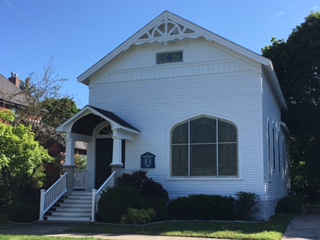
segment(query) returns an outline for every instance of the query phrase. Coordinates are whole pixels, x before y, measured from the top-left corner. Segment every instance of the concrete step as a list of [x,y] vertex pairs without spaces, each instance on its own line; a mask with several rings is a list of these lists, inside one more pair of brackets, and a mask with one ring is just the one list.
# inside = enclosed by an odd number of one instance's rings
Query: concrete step
[[53,208],[45,215],[45,219],[49,221],[87,221],[87,222],[91,220],[92,200],[92,193],[88,191],[74,191],[69,195],[65,196],[61,198]]
[[82,208],[91,207],[91,203],[82,203],[66,202],[62,202],[58,204],[56,204],[58,205],[54,207],[56,208],[61,207],[71,208],[75,207],[73,208]]
[[63,198],[64,199],[84,199],[89,200],[87,199],[91,200],[92,198],[91,194],[90,196],[88,195],[81,196],[79,195],[70,195]]
[[91,206],[89,207],[85,207],[87,208],[82,207],[78,208],[79,207],[71,207],[73,208],[67,207],[61,207],[53,208],[52,211],[61,212],[85,212],[83,211],[87,212],[91,212]]
[[91,218],[89,217],[80,217],[68,216],[70,217],[66,216],[48,216],[47,215],[46,220],[51,221],[64,221],[81,222],[87,222],[91,221]]
[[60,212],[54,211],[50,213],[52,214],[48,216],[59,216],[74,217],[89,217],[91,216],[91,212]]
[[86,204],[90,204],[92,203],[92,199],[74,199],[66,198],[62,200],[61,203],[77,203]]
[[92,192],[90,191],[74,191],[68,196],[72,196],[70,195],[75,196],[92,196]]

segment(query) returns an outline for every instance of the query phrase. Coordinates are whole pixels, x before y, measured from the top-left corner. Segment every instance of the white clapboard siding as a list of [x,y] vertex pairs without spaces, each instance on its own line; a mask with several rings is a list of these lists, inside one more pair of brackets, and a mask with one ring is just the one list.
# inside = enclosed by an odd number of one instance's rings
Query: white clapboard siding
[[[283,166],[280,162],[280,172],[279,169],[279,156],[278,141],[276,138],[276,145],[273,144],[272,132],[272,128],[276,128],[275,129],[276,134],[279,134],[280,138],[284,137],[284,133],[281,130],[280,122],[281,122],[279,105],[278,105],[271,89],[270,85],[265,77],[263,79],[263,96],[262,100],[263,104],[263,148],[264,170],[264,175],[265,197],[266,200],[274,200],[279,199],[285,196],[287,192],[286,189],[286,176],[283,176]],[[268,142],[268,123],[270,130],[270,141]],[[275,151],[275,156],[276,160],[273,162],[273,151]],[[267,146],[270,142],[270,148]],[[275,169],[273,165],[275,161]],[[271,162],[270,159],[270,153],[271,155]],[[275,146],[275,149],[272,148]]]
[[[140,170],[140,155],[148,151],[156,155],[156,168],[148,170],[148,175],[163,184],[172,198],[193,193],[231,195],[238,191],[251,191],[263,196],[264,172],[263,163],[262,134],[261,71],[260,66],[234,53],[229,52],[203,40],[191,40],[187,43],[180,42],[177,46],[173,44],[164,49],[157,49],[158,44],[150,44],[150,46],[135,46],[128,50],[125,55],[119,57],[105,69],[96,75],[90,85],[90,105],[111,111],[127,121],[141,131],[141,135],[126,144],[126,169],[133,170]],[[187,119],[202,114],[222,118],[233,122],[238,127],[239,145],[239,178],[170,179],[170,131],[175,124]],[[184,63],[179,63],[155,65],[155,52],[172,50],[174,49],[182,49],[184,54]]]

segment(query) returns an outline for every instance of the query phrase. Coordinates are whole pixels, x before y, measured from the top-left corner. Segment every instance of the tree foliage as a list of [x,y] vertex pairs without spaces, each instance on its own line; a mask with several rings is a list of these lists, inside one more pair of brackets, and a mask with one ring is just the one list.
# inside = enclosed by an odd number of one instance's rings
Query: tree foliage
[[320,99],[320,12],[310,14],[305,18],[305,22],[294,28],[287,40],[278,40],[275,38],[271,39],[272,44],[262,49],[263,55],[271,59],[272,61],[288,106],[288,111],[283,111],[283,118],[290,130],[292,138],[290,146],[291,164],[291,170],[293,189],[310,197],[315,196],[320,189],[320,122],[320,113],[319,109]]
[[[40,187],[45,174],[43,170],[44,163],[52,160],[47,151],[35,140],[35,136],[30,127],[27,127],[22,124],[12,126],[11,124],[0,122],[0,171],[1,193],[12,199],[19,199],[26,189],[33,187]],[[12,113],[5,111],[0,111],[2,117],[7,114],[12,116]]]
[[42,122],[48,125],[56,128],[79,111],[75,103],[72,99],[65,97],[61,98],[57,98],[59,99],[51,98],[45,99],[41,104],[46,111],[43,115],[42,120]]

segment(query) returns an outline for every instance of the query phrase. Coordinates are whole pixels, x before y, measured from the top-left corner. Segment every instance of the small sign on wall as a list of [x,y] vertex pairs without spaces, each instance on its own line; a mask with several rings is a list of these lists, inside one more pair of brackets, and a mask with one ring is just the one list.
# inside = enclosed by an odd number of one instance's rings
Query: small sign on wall
[[141,155],[141,168],[155,168],[155,155],[149,152],[147,152]]

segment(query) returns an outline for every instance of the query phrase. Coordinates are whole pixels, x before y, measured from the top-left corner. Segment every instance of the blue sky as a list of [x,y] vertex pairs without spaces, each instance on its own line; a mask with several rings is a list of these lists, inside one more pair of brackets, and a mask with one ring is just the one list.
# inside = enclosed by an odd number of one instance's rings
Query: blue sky
[[86,0],[0,0],[0,73],[8,78],[13,70],[23,80],[32,72],[40,73],[51,57],[57,73],[61,78],[68,78],[61,93],[71,95],[80,109],[88,103],[88,87],[77,82],[77,77],[140,29],[164,11],[168,10],[217,34],[253,51],[260,54],[263,47],[270,44],[271,37],[287,39],[293,28],[303,22],[305,17],[312,11],[320,11],[320,2],[316,0],[224,0]]

